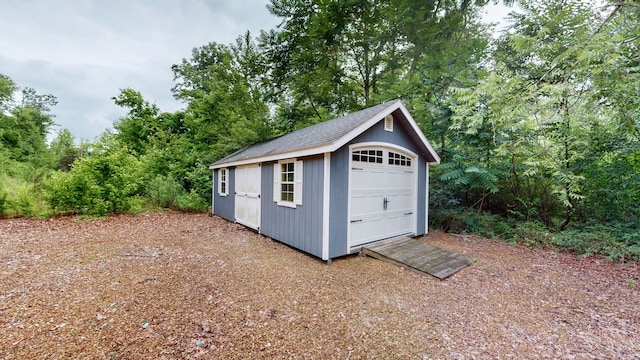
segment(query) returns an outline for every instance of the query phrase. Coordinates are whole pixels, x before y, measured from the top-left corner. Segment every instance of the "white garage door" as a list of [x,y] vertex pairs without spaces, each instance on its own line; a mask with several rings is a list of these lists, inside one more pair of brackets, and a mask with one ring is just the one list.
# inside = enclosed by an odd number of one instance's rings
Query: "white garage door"
[[255,164],[246,166],[237,167],[235,171],[235,216],[236,222],[257,230],[259,230],[260,222],[260,199],[261,177],[261,168],[259,164]]
[[350,186],[349,243],[350,247],[361,245],[369,242],[414,232],[415,206],[414,166],[415,162],[409,156],[398,151],[381,148],[354,149],[351,155]]

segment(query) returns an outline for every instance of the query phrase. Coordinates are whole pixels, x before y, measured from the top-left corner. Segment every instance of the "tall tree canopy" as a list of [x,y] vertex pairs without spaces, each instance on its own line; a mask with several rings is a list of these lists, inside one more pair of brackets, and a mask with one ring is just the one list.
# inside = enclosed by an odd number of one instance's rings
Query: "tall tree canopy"
[[[399,97],[411,98],[416,95],[415,90],[431,71],[443,70],[439,76],[430,77],[428,81],[446,87],[455,73],[454,67],[462,67],[470,61],[477,62],[489,36],[479,24],[477,17],[478,6],[468,1],[422,1],[400,0],[387,1],[367,0],[335,1],[315,1],[309,0],[287,1],[274,0],[268,7],[271,12],[282,19],[281,29],[261,33],[260,42],[268,67],[269,80],[273,87],[270,100],[278,105],[280,123],[286,131],[359,109],[381,101]],[[453,57],[444,56],[448,51]]]
[[253,46],[249,35],[246,35],[247,42],[238,41],[238,48],[213,43],[194,49],[190,60],[183,59],[181,63],[172,67],[176,84],[173,89],[174,97],[187,103],[185,125],[189,130],[190,140],[192,144],[209,153],[206,160],[212,160],[254,142],[266,139],[272,134],[269,122],[269,110],[256,86],[259,81],[258,74],[251,68],[255,61],[255,55],[252,50]]

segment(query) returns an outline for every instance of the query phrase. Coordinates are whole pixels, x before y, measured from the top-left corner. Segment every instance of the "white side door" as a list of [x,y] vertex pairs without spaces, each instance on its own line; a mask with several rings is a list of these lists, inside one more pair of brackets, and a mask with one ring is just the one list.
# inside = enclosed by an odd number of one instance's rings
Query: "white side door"
[[260,214],[261,202],[260,198],[261,180],[261,168],[259,163],[235,168],[235,220],[239,223],[259,231],[260,223]]

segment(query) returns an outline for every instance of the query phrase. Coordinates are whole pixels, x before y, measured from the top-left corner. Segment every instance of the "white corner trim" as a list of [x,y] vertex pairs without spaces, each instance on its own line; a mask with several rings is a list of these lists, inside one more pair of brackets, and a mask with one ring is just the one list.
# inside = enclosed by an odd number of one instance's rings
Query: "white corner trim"
[[211,203],[211,214],[214,215],[215,215],[215,200],[216,188],[215,183],[216,185],[216,178],[215,180],[216,174],[216,173],[213,169],[212,172],[212,184]]
[[323,191],[323,208],[322,241],[322,260],[329,260],[329,232],[330,228],[329,224],[330,218],[330,182],[331,176],[330,172],[331,164],[331,153],[327,151],[324,155],[324,168]]
[[430,169],[429,162],[427,162],[426,165],[425,173],[426,178],[425,189],[425,202],[426,200],[425,209],[425,235],[429,234],[428,233],[429,219],[429,181]]

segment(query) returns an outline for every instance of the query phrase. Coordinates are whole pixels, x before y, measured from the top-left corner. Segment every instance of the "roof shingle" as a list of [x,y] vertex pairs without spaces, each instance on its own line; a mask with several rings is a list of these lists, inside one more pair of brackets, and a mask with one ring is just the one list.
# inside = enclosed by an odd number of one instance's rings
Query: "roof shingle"
[[227,163],[257,158],[265,156],[292,152],[298,150],[311,148],[331,144],[340,139],[379,113],[390,107],[394,106],[399,100],[387,102],[353,113],[292,132],[273,139],[258,143],[238,151],[212,164],[212,166]]

